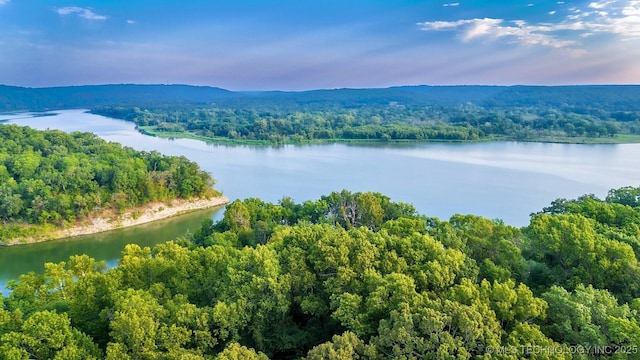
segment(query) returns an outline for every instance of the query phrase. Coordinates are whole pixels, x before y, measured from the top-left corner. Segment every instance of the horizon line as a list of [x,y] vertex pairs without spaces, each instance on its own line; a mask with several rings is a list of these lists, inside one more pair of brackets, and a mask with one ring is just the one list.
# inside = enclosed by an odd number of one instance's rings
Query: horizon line
[[513,84],[509,85],[491,84],[418,84],[395,85],[376,87],[346,87],[324,88],[310,88],[302,90],[283,90],[279,89],[263,90],[233,90],[218,86],[210,85],[199,85],[183,83],[104,83],[100,84],[67,85],[45,86],[36,87],[5,84],[0,84],[0,87],[8,87],[37,90],[42,89],[70,88],[89,87],[114,86],[184,86],[188,87],[217,89],[231,92],[242,93],[281,92],[297,93],[299,92],[322,91],[351,90],[369,90],[398,88],[421,87],[448,88],[455,87],[537,87],[545,88],[566,87],[592,87],[605,86],[609,87],[624,86],[640,86],[640,83],[623,83],[625,84],[607,83],[573,84],[557,84],[553,85],[537,84]]

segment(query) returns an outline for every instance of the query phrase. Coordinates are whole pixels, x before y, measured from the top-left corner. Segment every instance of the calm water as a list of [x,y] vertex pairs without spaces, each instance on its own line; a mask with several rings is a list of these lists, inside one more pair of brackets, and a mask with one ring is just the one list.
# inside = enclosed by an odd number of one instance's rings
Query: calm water
[[[412,202],[420,213],[445,219],[456,213],[472,213],[491,218],[499,218],[512,225],[523,226],[528,223],[529,215],[561,197],[573,198],[590,192],[603,198],[609,189],[629,185],[640,186],[640,144],[620,145],[578,145],[505,142],[466,144],[402,144],[373,146],[325,145],[262,147],[213,145],[186,139],[171,140],[149,137],[136,132],[132,123],[89,114],[81,110],[58,111],[59,115],[33,118],[23,115],[0,115],[0,120],[41,129],[60,129],[66,131],[90,131],[109,141],[115,141],[139,150],[157,150],[170,155],[183,155],[197,162],[217,179],[217,185],[230,199],[256,197],[269,201],[276,201],[287,195],[297,201],[312,200],[336,190],[375,191],[389,195],[393,201]],[[131,241],[149,244],[177,236],[200,222],[203,216],[221,216],[217,213],[198,216],[191,222],[173,221],[155,230],[168,234],[149,241],[156,235],[146,227],[74,240],[10,248],[0,248],[0,282],[28,270],[40,271],[43,261],[60,261],[75,253],[87,252],[97,246],[92,239],[99,239],[98,244],[109,244],[110,251],[97,251],[90,255],[113,262],[124,244]],[[28,264],[16,271],[18,264]]]
[[200,211],[132,228],[115,230],[110,232],[64,239],[24,246],[0,247],[0,289],[6,297],[8,293],[5,287],[6,282],[11,279],[17,279],[20,275],[32,271],[40,273],[44,271],[43,263],[48,262],[54,262],[67,261],[71,255],[80,254],[86,254],[98,260],[105,260],[110,267],[115,266],[122,250],[126,244],[134,243],[144,246],[152,246],[158,243],[178,238],[188,232],[196,232],[204,218],[213,216],[217,212],[222,210],[203,210]]

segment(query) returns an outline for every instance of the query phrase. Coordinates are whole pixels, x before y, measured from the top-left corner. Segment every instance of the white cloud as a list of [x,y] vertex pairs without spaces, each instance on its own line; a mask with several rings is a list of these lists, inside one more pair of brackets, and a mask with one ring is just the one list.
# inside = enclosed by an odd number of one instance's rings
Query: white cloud
[[10,2],[10,0],[0,0],[0,6],[4,5]]
[[461,20],[450,22],[445,21],[427,22],[418,23],[422,30],[428,31],[431,30],[462,30],[462,37],[464,41],[469,41],[481,37],[499,38],[508,37],[516,39],[523,44],[548,46],[556,48],[567,47],[574,44],[574,41],[558,39],[548,34],[551,28],[547,26],[532,26],[521,20],[511,21],[516,26],[504,25],[504,19],[483,18],[479,19]]
[[418,25],[422,26],[422,30],[446,30],[455,29],[459,27],[473,22],[475,20],[459,20],[454,22],[445,21],[441,21],[427,22],[418,23]]
[[623,6],[619,7],[611,7],[612,13],[605,11],[597,12],[598,18],[585,23],[587,28],[594,33],[606,33],[618,35],[626,39],[640,39],[640,1],[635,0],[625,2]]
[[[479,38],[510,38],[523,45],[537,45],[558,48],[571,48],[575,50],[580,47],[580,39],[599,34],[609,34],[616,35],[623,39],[640,39],[640,0],[631,0],[629,1],[614,1],[592,2],[588,5],[588,9],[598,9],[594,11],[584,11],[576,6],[568,9],[569,13],[561,22],[553,23],[528,23],[522,20],[511,20],[488,18],[463,19],[455,21],[435,21],[417,23],[421,30],[428,31],[457,31],[465,42]],[[548,15],[554,15],[557,11],[550,11]]]
[[56,12],[61,15],[65,15],[76,14],[81,17],[85,19],[92,20],[104,20],[108,18],[103,15],[96,14],[92,9],[72,6],[70,7],[65,7],[56,9]]
[[603,9],[607,7],[609,5],[613,3],[615,3],[615,1],[609,1],[605,2],[600,2],[602,3],[595,2],[591,2],[588,6],[589,8],[598,9]]
[[445,7],[456,7],[460,5],[460,3],[458,2],[455,2],[451,3],[446,3],[442,5]]
[[629,1],[622,11],[622,14],[628,16],[640,16],[640,1]]
[[128,25],[129,24],[134,24],[137,22],[134,20],[130,20],[130,19],[126,21]]

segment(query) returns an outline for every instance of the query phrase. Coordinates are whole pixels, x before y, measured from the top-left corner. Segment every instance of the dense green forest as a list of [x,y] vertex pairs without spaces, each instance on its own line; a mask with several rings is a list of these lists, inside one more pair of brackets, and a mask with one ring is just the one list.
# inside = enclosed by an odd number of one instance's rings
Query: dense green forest
[[422,86],[382,89],[348,89],[313,91],[297,93],[259,93],[252,96],[239,96],[216,99],[207,104],[186,103],[143,106],[100,106],[93,109],[94,113],[132,121],[146,134],[170,137],[194,137],[208,141],[263,143],[272,144],[329,141],[471,141],[505,139],[514,140],[580,142],[623,142],[640,140],[640,87],[630,86],[520,87],[458,86],[448,87],[427,87]]
[[55,109],[90,108],[95,113],[132,121],[146,134],[170,137],[193,137],[208,141],[274,144],[337,141],[471,141],[505,139],[513,140],[574,142],[640,142],[640,86],[405,86],[376,89],[342,89],[293,92],[234,92],[218,88],[180,85],[101,85],[48,88],[27,88],[0,86],[0,111],[42,111]]
[[26,274],[10,284],[11,295],[0,299],[0,357],[6,359],[369,359],[549,359],[592,358],[637,359],[640,332],[640,188],[613,189],[604,200],[589,195],[573,200],[559,199],[532,216],[528,226],[520,229],[473,215],[456,215],[445,221],[417,214],[410,204],[396,203],[380,193],[337,192],[299,204],[286,197],[276,205],[256,199],[238,200],[228,205],[221,221],[205,220],[197,232],[150,249],[128,244],[117,267],[110,269],[86,256],[74,256],[64,263],[46,264],[44,274]]
[[640,113],[616,113],[583,109],[562,109],[537,107],[515,108],[486,108],[470,104],[451,106],[409,107],[391,104],[384,106],[366,106],[354,109],[330,108],[315,111],[295,110],[263,110],[252,108],[202,107],[189,107],[181,106],[143,109],[138,107],[102,107],[94,109],[94,113],[136,122],[139,130],[146,134],[168,137],[194,137],[208,141],[276,144],[336,141],[472,141],[506,139],[512,140],[580,142],[616,142],[620,135],[640,135]]
[[169,157],[156,152],[139,152],[116,143],[109,143],[90,133],[75,133],[69,134],[56,130],[38,131],[30,128],[13,125],[0,125],[0,243],[14,238],[27,236],[53,228],[68,225],[84,219],[99,211],[112,210],[116,212],[155,201],[165,201],[177,198],[208,197],[216,195],[212,187],[214,182],[210,175],[200,170],[198,165],[183,157]]

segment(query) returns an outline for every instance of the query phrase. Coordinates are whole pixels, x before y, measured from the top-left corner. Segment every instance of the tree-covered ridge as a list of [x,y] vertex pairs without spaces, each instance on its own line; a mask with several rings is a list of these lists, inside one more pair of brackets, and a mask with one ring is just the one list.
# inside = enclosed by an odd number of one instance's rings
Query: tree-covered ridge
[[0,242],[51,226],[64,226],[86,218],[97,212],[112,209],[118,211],[156,201],[163,201],[178,198],[209,197],[214,195],[213,180],[210,175],[200,170],[199,166],[183,157],[169,157],[156,152],[141,152],[113,143],[107,142],[90,133],[76,133],[69,134],[55,130],[40,131],[29,128],[12,125],[0,125]]
[[219,88],[200,86],[174,85],[145,85],[122,84],[118,85],[101,85],[36,88],[29,88],[0,85],[0,112],[13,111],[39,111],[78,108],[88,108],[97,106],[114,104],[147,105],[162,103],[206,103],[214,99],[235,96],[233,92]]
[[205,86],[113,84],[41,88],[29,88],[0,85],[0,111],[42,110],[95,107],[104,105],[159,106],[182,104],[224,104],[226,108],[273,108],[315,111],[333,107],[348,108],[385,105],[392,103],[404,106],[427,106],[472,104],[483,107],[547,107],[598,108],[608,111],[640,111],[640,85],[587,85],[565,86],[485,86],[475,85],[453,86],[400,86],[385,88],[375,88],[316,90],[291,92],[274,91],[235,92],[219,88]]
[[446,221],[420,216],[410,205],[392,202],[384,194],[339,192],[299,204],[286,198],[276,205],[253,199],[232,202],[219,223],[206,221],[198,232],[150,249],[129,244],[123,252],[119,266],[110,270],[86,256],[75,256],[65,263],[45,265],[45,275],[27,274],[11,284],[12,294],[0,301],[0,357],[11,359],[43,358],[72,359],[287,359],[296,358],[319,359],[489,359],[639,358],[640,328],[640,300],[638,256],[635,245],[638,241],[638,188],[614,189],[604,201],[591,196],[569,201],[560,201],[532,217],[530,226],[520,229],[472,215],[457,215]]

